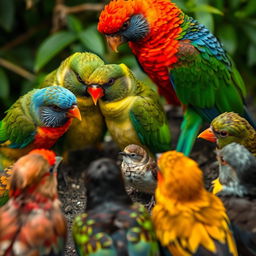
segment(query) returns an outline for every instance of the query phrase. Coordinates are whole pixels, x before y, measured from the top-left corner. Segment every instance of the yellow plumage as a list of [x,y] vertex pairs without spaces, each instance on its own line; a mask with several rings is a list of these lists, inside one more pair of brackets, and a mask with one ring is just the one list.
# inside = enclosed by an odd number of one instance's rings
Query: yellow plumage
[[152,216],[156,231],[157,236],[163,246],[167,248],[173,255],[180,256],[194,255],[200,247],[213,253],[217,251],[216,242],[221,243],[229,251],[231,255],[237,255],[236,247],[232,236],[232,232],[229,229],[229,221],[221,200],[214,195],[205,190],[203,182],[202,173],[195,162],[182,154],[175,151],[172,151],[162,154],[158,162],[159,168],[160,169],[157,189],[156,190],[156,205],[153,209]]

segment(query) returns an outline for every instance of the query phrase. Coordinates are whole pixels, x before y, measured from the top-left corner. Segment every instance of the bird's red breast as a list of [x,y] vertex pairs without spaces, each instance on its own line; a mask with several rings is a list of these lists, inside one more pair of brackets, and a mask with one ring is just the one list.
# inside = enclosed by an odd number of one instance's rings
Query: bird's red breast
[[54,128],[50,127],[40,127],[37,129],[37,133],[33,144],[33,148],[43,148],[47,149],[51,148],[62,135],[67,131],[70,126],[72,122],[72,119],[69,119],[63,126]]

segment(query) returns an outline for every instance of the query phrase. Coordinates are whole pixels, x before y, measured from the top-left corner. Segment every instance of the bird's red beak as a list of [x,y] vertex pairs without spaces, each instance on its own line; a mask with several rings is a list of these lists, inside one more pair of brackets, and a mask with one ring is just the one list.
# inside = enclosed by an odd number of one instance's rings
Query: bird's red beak
[[217,139],[212,130],[210,126],[209,128],[205,130],[197,136],[199,137],[197,138],[201,138],[209,141],[212,142],[216,143]]
[[73,107],[67,112],[67,116],[71,118],[76,118],[81,121],[82,120],[81,115],[81,114],[78,107],[76,106],[78,105],[73,105]]
[[106,35],[106,39],[109,46],[113,51],[117,53],[118,51],[118,46],[124,43],[125,42],[123,37],[121,35],[109,36]]
[[90,86],[89,86],[87,90],[89,94],[90,94],[95,105],[97,105],[98,98],[99,100],[103,95],[104,97],[104,92],[102,88],[103,87],[101,87],[98,85],[92,85]]

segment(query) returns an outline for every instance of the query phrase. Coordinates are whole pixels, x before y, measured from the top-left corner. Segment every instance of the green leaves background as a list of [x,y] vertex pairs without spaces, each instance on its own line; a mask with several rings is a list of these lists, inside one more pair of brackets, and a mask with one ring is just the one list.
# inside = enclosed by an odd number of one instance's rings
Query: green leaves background
[[[96,30],[100,7],[108,1],[60,0],[0,0],[0,109],[6,109],[22,94],[39,84],[45,75],[57,67],[64,58],[77,51],[91,51],[101,56],[108,63],[125,63],[135,72],[138,77],[153,86],[152,82],[140,69],[127,45],[120,48],[119,54],[113,53],[107,48],[104,37]],[[246,83],[250,95],[256,99],[256,52],[256,0],[172,0],[188,14],[194,17],[204,24],[220,39],[228,53],[232,56]],[[0,118],[4,116],[4,111],[0,111]],[[74,7],[77,12],[73,12]]]

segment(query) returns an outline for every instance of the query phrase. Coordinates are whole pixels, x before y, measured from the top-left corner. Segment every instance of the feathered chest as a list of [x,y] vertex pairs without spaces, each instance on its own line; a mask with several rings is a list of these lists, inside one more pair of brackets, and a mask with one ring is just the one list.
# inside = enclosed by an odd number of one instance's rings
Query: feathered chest
[[48,127],[39,127],[37,130],[37,134],[35,135],[35,139],[33,145],[36,148],[51,148],[60,137],[67,131],[70,126],[72,122],[71,118],[70,120],[67,121],[66,124],[60,127],[54,127],[56,128]]

